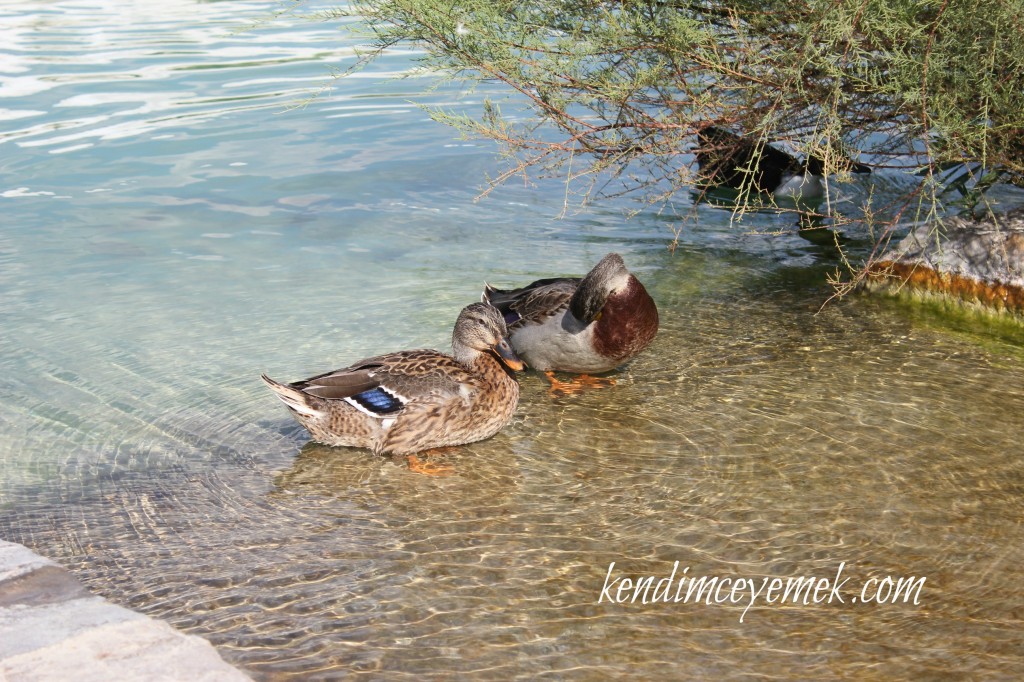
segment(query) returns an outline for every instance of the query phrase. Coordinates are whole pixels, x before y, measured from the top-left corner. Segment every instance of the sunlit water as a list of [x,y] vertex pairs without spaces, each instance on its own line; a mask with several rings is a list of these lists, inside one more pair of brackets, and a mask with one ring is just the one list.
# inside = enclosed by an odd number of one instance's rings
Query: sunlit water
[[[1017,338],[858,296],[820,309],[834,256],[795,236],[750,235],[789,228],[789,220],[762,214],[730,229],[728,211],[705,208],[673,254],[668,219],[651,211],[626,221],[615,202],[557,217],[565,197],[557,182],[509,186],[475,203],[482,177],[500,168],[489,145],[456,139],[410,102],[430,80],[387,80],[412,64],[401,51],[295,109],[352,60],[352,43],[336,25],[272,15],[280,6],[264,2],[65,2],[7,2],[0,11],[0,534],[65,563],[95,591],[213,641],[225,657],[259,679],[980,679],[1013,679],[1024,664],[1024,464],[1024,357]],[[399,461],[313,445],[258,379],[259,372],[294,380],[386,349],[447,345],[454,317],[487,280],[508,285],[551,274],[582,272],[609,250],[621,252],[659,301],[663,330],[651,349],[616,375],[617,387],[554,400],[536,375],[526,375],[515,422],[495,437],[442,456],[454,475],[437,479],[412,473]],[[599,603],[613,561],[612,595],[620,578],[680,574],[726,578],[834,578],[844,561],[845,603],[638,603]],[[851,603],[867,579],[927,577],[916,604]],[[453,85],[419,100],[476,107],[485,92],[462,96]]]

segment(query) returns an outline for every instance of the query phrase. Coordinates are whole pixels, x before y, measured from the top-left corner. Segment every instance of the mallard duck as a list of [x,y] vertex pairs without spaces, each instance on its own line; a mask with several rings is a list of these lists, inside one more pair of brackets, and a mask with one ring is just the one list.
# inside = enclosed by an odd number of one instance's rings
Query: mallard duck
[[[509,340],[514,350],[531,368],[546,372],[555,392],[571,392],[571,388],[556,381],[553,372],[559,371],[585,375],[604,373],[617,368],[649,345],[658,331],[658,312],[655,303],[639,280],[631,274],[618,254],[609,252],[584,278],[550,278],[538,280],[518,289],[502,290],[486,284],[482,299],[502,312],[509,330]],[[590,377],[577,383],[601,385],[612,381],[594,381]]]
[[495,307],[479,302],[463,308],[453,330],[452,356],[435,350],[407,350],[366,358],[348,367],[286,385],[262,375],[263,379],[316,441],[329,445],[368,448],[378,454],[408,455],[430,449],[459,445],[488,438],[509,423],[518,403],[519,387],[513,371],[523,370],[523,365],[508,343],[505,321]]
[[[823,197],[825,164],[821,158],[811,155],[801,161],[792,155],[768,144],[756,144],[748,139],[716,126],[707,126],[698,131],[698,148],[696,154],[700,175],[707,187],[726,187],[739,190],[749,187],[758,192],[771,195],[775,199],[812,201]],[[870,173],[870,168],[843,157],[838,165],[842,169],[857,173]]]

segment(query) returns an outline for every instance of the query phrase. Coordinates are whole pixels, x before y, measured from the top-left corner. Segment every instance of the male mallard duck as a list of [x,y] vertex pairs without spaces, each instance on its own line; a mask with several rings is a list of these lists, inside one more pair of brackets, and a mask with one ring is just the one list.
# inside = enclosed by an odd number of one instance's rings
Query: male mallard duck
[[495,434],[510,421],[519,401],[519,386],[511,370],[523,370],[523,364],[508,345],[505,321],[496,309],[482,302],[464,307],[454,326],[451,356],[435,350],[412,350],[395,352],[364,359],[348,367],[290,384],[281,384],[263,375],[263,379],[316,441],[333,446],[365,447],[377,454],[389,453],[407,455],[429,449],[458,445],[485,439]]
[[510,343],[517,354],[532,368],[546,372],[554,391],[571,392],[570,387],[555,380],[553,370],[582,374],[603,373],[618,367],[648,346],[658,331],[658,313],[655,303],[639,280],[631,274],[618,254],[609,253],[583,278],[551,278],[538,280],[522,288],[503,291],[486,284],[483,299],[501,311],[508,326]]
[[[740,190],[748,186],[758,192],[769,194],[778,199],[811,201],[818,199],[824,195],[823,179],[826,163],[820,158],[812,154],[802,161],[786,152],[767,144],[758,145],[748,139],[716,126],[707,126],[698,131],[699,147],[696,154],[700,174],[708,187],[725,187]],[[871,173],[868,167],[845,158],[840,160],[840,168],[856,173]]]

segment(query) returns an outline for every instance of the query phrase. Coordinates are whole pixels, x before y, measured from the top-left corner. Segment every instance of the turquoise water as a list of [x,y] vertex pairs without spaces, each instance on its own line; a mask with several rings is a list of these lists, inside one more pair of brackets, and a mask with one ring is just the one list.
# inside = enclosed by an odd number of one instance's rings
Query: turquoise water
[[[731,228],[728,212],[703,207],[673,253],[671,219],[623,200],[562,212],[565,192],[556,181],[515,182],[476,202],[483,178],[501,168],[488,144],[455,138],[409,100],[474,107],[489,90],[464,95],[452,84],[417,98],[432,78],[389,79],[410,69],[412,54],[396,50],[357,78],[333,83],[329,70],[351,64],[354,46],[336,24],[310,22],[268,2],[33,2],[0,6],[0,534],[65,563],[94,591],[213,641],[225,657],[259,679],[738,679],[1011,679],[1022,664],[1024,445],[1024,357],[1017,337],[856,296],[820,310],[835,255],[793,234],[789,218],[758,214]],[[523,401],[512,424],[495,437],[443,456],[455,474],[435,479],[411,473],[400,461],[312,445],[257,376],[297,379],[388,349],[447,345],[454,316],[488,282],[510,285],[553,274],[583,272],[609,250],[618,251],[647,284],[662,310],[662,331],[652,348],[616,375],[616,388],[552,400],[537,375],[523,376]],[[599,603],[613,561],[615,577],[669,576],[676,561],[691,576],[754,579],[834,576],[845,561],[846,600],[805,604]],[[917,605],[851,603],[864,582],[885,577],[927,577]]]

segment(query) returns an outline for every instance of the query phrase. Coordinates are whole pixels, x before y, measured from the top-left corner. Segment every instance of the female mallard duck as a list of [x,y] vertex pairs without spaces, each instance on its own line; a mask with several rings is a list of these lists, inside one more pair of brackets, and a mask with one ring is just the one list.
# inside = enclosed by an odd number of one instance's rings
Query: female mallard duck
[[[825,162],[817,156],[811,155],[801,161],[792,155],[769,144],[756,144],[751,140],[710,124],[697,132],[699,147],[696,154],[699,172],[707,187],[726,187],[742,191],[747,188],[780,199],[794,201],[813,201],[824,197]],[[846,158],[836,160],[839,169],[859,173],[870,173],[870,168]]]
[[[655,303],[639,280],[631,274],[618,254],[609,253],[583,278],[557,278],[541,279],[519,289],[501,290],[486,284],[483,299],[500,310],[508,326],[512,348],[532,368],[545,371],[556,392],[571,392],[571,387],[556,381],[552,372],[556,370],[580,374],[603,373],[618,367],[648,346],[658,331],[658,313]],[[589,377],[581,382],[607,386],[610,381],[596,381]]]
[[506,324],[498,310],[482,302],[463,308],[454,327],[451,356],[435,350],[412,350],[395,352],[364,359],[348,367],[287,385],[261,376],[316,441],[333,446],[365,447],[376,453],[407,455],[429,449],[463,444],[491,437],[510,421],[519,401],[519,386],[511,370],[523,370],[523,364],[508,345]]

